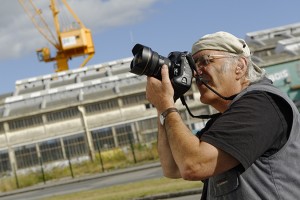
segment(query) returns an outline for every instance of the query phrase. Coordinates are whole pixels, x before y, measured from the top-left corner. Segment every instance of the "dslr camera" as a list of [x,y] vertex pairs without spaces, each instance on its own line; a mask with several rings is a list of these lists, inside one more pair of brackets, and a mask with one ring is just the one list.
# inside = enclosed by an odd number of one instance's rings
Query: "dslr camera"
[[166,64],[169,69],[169,76],[173,86],[174,90],[174,99],[175,101],[179,98],[183,96],[190,88],[192,83],[193,73],[193,69],[195,69],[194,61],[190,53],[186,52],[182,52],[176,51],[169,53],[168,57],[164,57],[159,54],[148,47],[140,44],[136,44],[132,50],[134,57],[131,63],[130,68],[131,68],[130,72],[139,75],[144,75],[154,77],[160,80],[162,79],[161,74],[161,69],[162,65]]

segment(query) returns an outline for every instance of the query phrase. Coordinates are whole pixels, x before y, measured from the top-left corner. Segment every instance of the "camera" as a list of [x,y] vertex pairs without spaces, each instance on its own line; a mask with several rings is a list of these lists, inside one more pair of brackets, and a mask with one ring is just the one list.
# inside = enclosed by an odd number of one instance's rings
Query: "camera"
[[136,44],[132,50],[134,57],[130,65],[130,72],[138,75],[144,75],[154,77],[160,80],[162,79],[161,74],[161,69],[162,65],[166,64],[169,69],[169,76],[173,86],[174,90],[174,99],[175,101],[190,89],[192,83],[193,73],[193,69],[195,69],[194,61],[190,53],[186,52],[182,52],[176,51],[169,53],[168,57],[164,57],[159,54],[148,47],[140,44]]

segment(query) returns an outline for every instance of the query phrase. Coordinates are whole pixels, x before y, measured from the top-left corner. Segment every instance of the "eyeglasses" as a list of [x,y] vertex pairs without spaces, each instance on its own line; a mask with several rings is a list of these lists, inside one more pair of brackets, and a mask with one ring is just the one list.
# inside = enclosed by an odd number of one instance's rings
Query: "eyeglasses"
[[237,55],[227,55],[215,54],[213,55],[204,55],[198,58],[195,62],[196,70],[202,70],[202,68],[210,64],[214,59],[227,58],[237,57]]

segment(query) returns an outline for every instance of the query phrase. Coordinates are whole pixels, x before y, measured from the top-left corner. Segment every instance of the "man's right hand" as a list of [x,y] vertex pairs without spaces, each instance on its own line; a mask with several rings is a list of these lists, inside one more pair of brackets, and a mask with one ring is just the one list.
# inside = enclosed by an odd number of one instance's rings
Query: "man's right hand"
[[175,103],[173,98],[174,94],[174,90],[171,82],[169,76],[168,68],[167,65],[163,65],[161,71],[162,81],[159,80],[153,77],[147,77],[146,96],[149,102],[153,104],[156,108],[159,114],[168,108],[173,107]]

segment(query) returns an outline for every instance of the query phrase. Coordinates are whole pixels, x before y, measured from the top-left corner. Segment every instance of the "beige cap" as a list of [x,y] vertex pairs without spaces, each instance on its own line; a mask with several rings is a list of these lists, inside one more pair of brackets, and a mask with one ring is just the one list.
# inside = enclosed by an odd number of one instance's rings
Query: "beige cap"
[[[214,50],[227,52],[239,55],[242,55],[246,57],[250,57],[251,56],[251,52],[248,46],[244,40],[236,37],[230,33],[221,31],[222,32],[217,32],[212,34],[208,34],[199,39],[198,41],[193,44],[192,49],[192,55],[193,55],[199,51],[206,50]],[[252,64],[254,68],[257,72],[262,73],[262,69],[260,68],[252,61]]]

